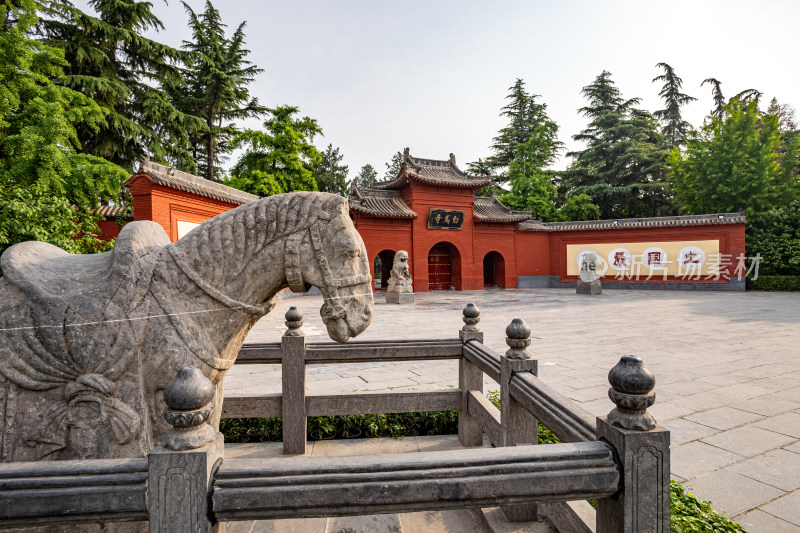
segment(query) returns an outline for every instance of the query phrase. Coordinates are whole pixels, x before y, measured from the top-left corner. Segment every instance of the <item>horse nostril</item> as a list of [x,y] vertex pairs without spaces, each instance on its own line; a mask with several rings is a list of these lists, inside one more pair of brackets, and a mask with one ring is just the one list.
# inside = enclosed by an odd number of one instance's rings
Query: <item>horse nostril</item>
[[363,315],[366,317],[370,317],[372,314],[372,310],[370,306],[366,306],[364,309]]

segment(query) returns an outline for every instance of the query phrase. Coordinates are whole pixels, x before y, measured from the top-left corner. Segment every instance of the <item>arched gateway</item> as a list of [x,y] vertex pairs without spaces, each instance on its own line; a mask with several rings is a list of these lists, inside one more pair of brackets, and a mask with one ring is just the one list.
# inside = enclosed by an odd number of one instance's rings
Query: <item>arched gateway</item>
[[445,161],[412,157],[406,148],[401,169],[393,179],[376,183],[369,189],[353,187],[349,201],[354,222],[373,258],[384,249],[403,249],[409,252],[409,265],[415,280],[415,291],[440,290],[478,290],[483,288],[482,260],[487,251],[502,251],[504,257],[496,263],[504,269],[491,284],[516,286],[516,261],[514,257],[517,225],[531,218],[531,211],[515,211],[505,206],[495,197],[476,197],[475,192],[491,183],[491,177],[467,174],[458,167],[452,154]]
[[503,257],[500,253],[493,251],[486,254],[483,260],[483,267],[484,287],[498,287],[505,288],[505,262]]
[[374,276],[376,283],[374,284],[376,289],[387,289],[394,258],[396,251],[385,249],[376,256],[374,262],[375,276]]

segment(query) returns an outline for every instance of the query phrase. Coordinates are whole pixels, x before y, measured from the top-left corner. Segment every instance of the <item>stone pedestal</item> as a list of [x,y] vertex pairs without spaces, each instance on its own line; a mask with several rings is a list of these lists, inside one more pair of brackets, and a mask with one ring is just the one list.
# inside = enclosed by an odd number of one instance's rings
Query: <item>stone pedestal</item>
[[624,355],[609,373],[609,397],[616,406],[607,417],[597,417],[596,438],[611,444],[616,450],[622,477],[621,490],[610,497],[597,499],[596,533],[668,533],[670,529],[670,432],[658,426],[654,418],[647,410],[655,402],[655,395],[652,391],[655,385],[655,378],[638,357]]
[[404,293],[386,292],[386,303],[395,304],[414,304],[414,293]]
[[594,295],[598,295],[602,294],[602,286],[600,280],[589,281],[589,282],[578,279],[576,287],[576,294]]

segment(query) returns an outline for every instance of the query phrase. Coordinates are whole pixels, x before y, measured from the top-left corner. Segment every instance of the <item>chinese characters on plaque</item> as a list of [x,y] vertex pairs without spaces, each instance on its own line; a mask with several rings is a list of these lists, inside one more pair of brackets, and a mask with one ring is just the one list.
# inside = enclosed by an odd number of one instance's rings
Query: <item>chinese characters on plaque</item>
[[610,243],[600,243],[589,245],[567,245],[567,257],[573,259],[568,262],[567,275],[580,275],[580,271],[585,268],[586,258],[594,255],[598,258],[596,269],[600,277],[613,277],[618,280],[631,280],[636,281],[656,279],[676,279],[688,281],[716,281],[750,277],[757,279],[761,256],[750,257],[740,254],[736,257],[731,254],[719,253],[719,241],[692,241],[687,242],[631,243],[614,244]]
[[461,230],[462,228],[464,216],[464,211],[458,210],[430,209],[427,228],[430,229]]

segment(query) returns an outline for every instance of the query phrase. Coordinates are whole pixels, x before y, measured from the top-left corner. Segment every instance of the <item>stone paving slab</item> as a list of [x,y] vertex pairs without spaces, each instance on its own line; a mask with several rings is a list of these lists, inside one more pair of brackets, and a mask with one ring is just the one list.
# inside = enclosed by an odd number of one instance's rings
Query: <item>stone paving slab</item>
[[660,424],[670,430],[670,436],[671,450],[681,444],[694,441],[698,439],[712,435],[718,432],[716,429],[680,418],[666,421]]
[[762,510],[786,521],[800,528],[800,491],[795,491],[761,507]]
[[732,430],[721,432],[701,440],[701,442],[736,453],[743,456],[750,457],[769,451],[794,442],[794,438],[750,425],[745,425]]
[[764,454],[755,456],[730,466],[730,469],[751,478],[773,486],[785,491],[793,491],[800,488],[800,453],[793,453],[787,449],[774,450]]
[[799,527],[788,522],[780,519],[763,511],[757,509],[743,515],[736,520],[745,527],[746,531],[756,533],[756,532],[771,533],[797,533]]
[[723,511],[732,517],[769,502],[785,494],[781,490],[738,473],[729,468],[725,468],[683,483],[685,484],[691,493],[706,501],[712,499],[718,512]]
[[[651,291],[614,290],[595,297],[576,297],[573,289],[523,289],[460,292],[446,291],[417,294],[414,306],[390,306],[377,297],[373,323],[358,340],[456,338],[461,324],[461,310],[468,301],[479,306],[486,345],[497,351],[505,351],[505,328],[514,317],[523,318],[532,329],[532,354],[539,360],[540,378],[596,415],[606,415],[613,405],[600,391],[607,387],[607,372],[625,353],[641,356],[657,377],[654,416],[672,431],[673,477],[690,480],[724,470],[765,484],[781,492],[773,501],[741,512],[737,519],[800,525],[788,509],[800,498],[777,473],[772,484],[749,471],[761,457],[769,473],[770,455],[779,451],[800,455],[800,293]],[[337,365],[322,365],[309,376],[308,387],[315,392],[346,392],[354,389],[439,390],[457,386],[457,366],[453,360],[427,363],[413,362]],[[286,310],[296,304],[304,313],[309,342],[329,342],[319,315],[320,295],[283,300],[251,330],[246,342],[279,342]],[[280,391],[280,367],[275,365],[234,365],[226,380],[226,395],[255,394]],[[724,499],[727,486],[709,486],[704,494],[718,510],[715,493]],[[363,375],[373,378],[363,386],[345,380]],[[769,443],[743,442],[755,435],[770,439]],[[486,378],[484,390],[498,390],[497,384]],[[709,441],[742,453],[710,445]],[[384,372],[391,377],[374,381]],[[794,463],[784,454],[787,466]],[[779,447],[765,452],[773,444]]]
[[756,426],[794,437],[796,439],[800,439],[800,413],[795,412],[791,412],[772,417],[757,423]]
[[699,423],[721,430],[725,430],[729,429],[762,419],[763,417],[757,414],[730,407],[725,406],[693,414],[683,417],[687,420]]
[[670,450],[671,472],[685,479],[690,479],[713,472],[727,465],[743,460],[744,456],[698,441],[694,441],[676,446],[671,446]]

